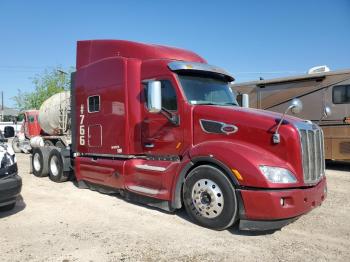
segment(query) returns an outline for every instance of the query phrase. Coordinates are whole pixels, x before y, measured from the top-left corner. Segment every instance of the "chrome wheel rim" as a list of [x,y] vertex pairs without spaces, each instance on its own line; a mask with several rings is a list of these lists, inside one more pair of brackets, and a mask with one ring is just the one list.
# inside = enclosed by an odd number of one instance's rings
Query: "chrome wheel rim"
[[50,161],[50,170],[53,176],[57,176],[59,174],[58,161],[59,161],[57,157],[58,156],[53,155]]
[[218,216],[222,213],[224,205],[224,199],[223,194],[220,188],[216,183],[209,179],[199,179],[195,184],[192,189],[192,202],[195,208],[200,215],[207,218],[214,218]]
[[35,170],[35,171],[39,171],[41,168],[40,159],[40,155],[37,153],[35,153],[33,157],[33,166]]

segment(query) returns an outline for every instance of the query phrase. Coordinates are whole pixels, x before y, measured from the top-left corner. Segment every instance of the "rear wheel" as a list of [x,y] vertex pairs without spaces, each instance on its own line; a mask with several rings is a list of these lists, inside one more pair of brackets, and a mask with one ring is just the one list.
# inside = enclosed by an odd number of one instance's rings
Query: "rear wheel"
[[64,170],[63,159],[61,153],[59,149],[55,148],[50,152],[49,161],[49,175],[51,180],[55,182],[64,182],[68,180],[69,176],[69,172],[65,172]]
[[51,147],[39,147],[33,149],[32,158],[32,162],[33,174],[38,177],[43,177],[48,175],[49,174],[48,163],[49,154],[52,149]]
[[185,181],[183,191],[183,199],[186,210],[191,219],[200,225],[206,227],[218,230],[222,230],[227,228],[233,224],[237,220],[238,212],[237,201],[234,188],[231,182],[222,171],[215,167],[208,165],[203,165],[195,168],[190,172]]
[[12,147],[15,153],[21,153],[22,151],[20,148],[20,143],[18,137],[14,137],[12,141]]
[[45,140],[44,142],[44,146],[54,146],[54,143],[50,140]]
[[65,146],[62,141],[58,140],[55,145],[57,148],[64,149],[65,147]]

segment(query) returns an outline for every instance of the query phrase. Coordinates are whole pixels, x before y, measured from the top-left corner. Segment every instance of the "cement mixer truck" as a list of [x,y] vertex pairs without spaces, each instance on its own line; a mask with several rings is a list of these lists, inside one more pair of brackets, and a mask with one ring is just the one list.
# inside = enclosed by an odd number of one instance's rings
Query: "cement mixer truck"
[[[238,222],[240,229],[264,230],[281,228],[319,205],[326,199],[327,191],[324,157],[323,132],[316,124],[287,115],[260,110],[239,107],[235,94],[230,88],[233,77],[223,69],[210,65],[200,56],[190,51],[169,47],[118,40],[90,40],[77,42],[76,72],[72,74],[70,107],[66,96],[49,99],[40,110],[39,121],[44,131],[50,135],[39,138],[33,149],[31,162],[34,175],[39,177],[48,176],[53,182],[62,182],[74,178],[80,188],[88,188],[105,193],[119,193],[127,199],[137,201],[172,212],[183,207],[194,222],[211,229],[222,230]],[[302,105],[299,100],[294,100],[285,110],[296,114],[301,111]],[[52,141],[54,146],[42,146],[45,141]]]
[[39,110],[29,110],[21,112],[23,121],[20,131],[12,141],[12,147],[16,153],[22,152],[29,153],[33,147],[48,146],[55,146],[61,148],[67,147],[71,142],[70,117],[70,91],[63,91],[52,96],[45,101],[41,106]]
[[33,147],[44,146],[55,146],[59,148],[63,148],[68,146],[71,142],[70,109],[70,91],[65,91],[56,94],[47,99],[41,106],[38,115],[38,122],[42,131],[42,135],[39,136],[35,136],[30,139],[30,145]]

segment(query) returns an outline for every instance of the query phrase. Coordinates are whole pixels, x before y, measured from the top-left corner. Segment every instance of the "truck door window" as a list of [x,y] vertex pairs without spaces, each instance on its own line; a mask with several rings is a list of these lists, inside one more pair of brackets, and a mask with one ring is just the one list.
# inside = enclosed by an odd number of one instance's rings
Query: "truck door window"
[[162,82],[161,80],[162,99],[162,107],[168,110],[175,111],[177,110],[177,99],[175,91],[170,81],[168,80],[163,80]]
[[334,104],[341,104],[350,103],[350,85],[339,85],[333,87],[333,99],[332,99]]
[[31,115],[29,115],[28,118],[28,122],[33,123],[35,119],[35,117]]
[[24,113],[23,115],[22,113],[18,115],[16,119],[17,122],[21,122],[24,121],[25,118]]
[[92,96],[88,97],[88,112],[90,113],[95,112],[99,112],[100,110],[100,96]]
[[[175,90],[171,83],[171,81],[167,80],[160,80],[161,84],[162,102],[162,107],[168,110],[173,111],[177,111],[177,98]],[[145,89],[145,95],[146,105],[147,103],[147,87],[148,86],[144,85]]]

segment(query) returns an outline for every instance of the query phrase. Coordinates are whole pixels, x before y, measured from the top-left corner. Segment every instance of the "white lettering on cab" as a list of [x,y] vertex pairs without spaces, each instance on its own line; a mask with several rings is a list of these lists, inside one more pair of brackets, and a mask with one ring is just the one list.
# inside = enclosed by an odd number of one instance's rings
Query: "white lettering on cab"
[[84,114],[84,104],[81,104],[80,113],[80,117],[79,134],[79,144],[81,145],[85,145],[85,134],[84,117],[85,117]]

